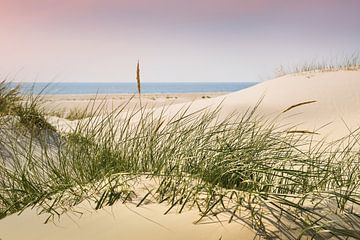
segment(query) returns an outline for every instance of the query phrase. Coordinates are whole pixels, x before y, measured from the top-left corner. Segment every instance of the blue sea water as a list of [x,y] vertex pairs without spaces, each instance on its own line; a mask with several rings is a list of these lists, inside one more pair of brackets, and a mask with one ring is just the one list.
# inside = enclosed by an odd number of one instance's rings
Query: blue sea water
[[[137,87],[136,83],[106,82],[54,82],[52,83],[38,82],[36,83],[21,83],[21,91],[26,94],[31,93],[40,94],[38,93],[47,94],[105,94],[128,93],[133,94],[137,93]],[[181,93],[204,92],[233,92],[255,85],[255,82],[233,82],[189,83],[184,82],[148,83],[144,82],[141,86],[142,93]]]

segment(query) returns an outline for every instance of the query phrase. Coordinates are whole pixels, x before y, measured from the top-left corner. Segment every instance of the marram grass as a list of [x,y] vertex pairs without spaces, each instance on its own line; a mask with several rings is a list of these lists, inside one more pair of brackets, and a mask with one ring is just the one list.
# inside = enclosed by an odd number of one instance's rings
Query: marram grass
[[[360,239],[360,170],[359,133],[355,132],[336,143],[315,142],[309,134],[278,129],[274,122],[267,120],[256,114],[256,107],[238,116],[233,115],[224,120],[218,120],[218,109],[212,111],[206,110],[190,113],[184,108],[175,116],[168,118],[165,109],[160,115],[146,109],[128,111],[125,105],[106,115],[100,115],[101,108],[92,109],[91,117],[79,122],[76,128],[69,133],[57,133],[53,128],[40,130],[37,134],[17,128],[17,117],[10,121],[11,113],[0,119],[0,216],[4,217],[31,207],[37,207],[42,214],[48,214],[49,220],[66,212],[86,200],[90,201],[94,209],[134,201],[139,206],[149,201],[169,204],[168,211],[183,212],[192,207],[199,211],[199,221],[209,218],[216,218],[220,214],[226,214],[229,221],[241,221],[249,225],[265,238],[296,239],[306,237],[317,239]],[[156,182],[144,193],[138,192],[137,183],[145,180]]]
[[360,57],[359,52],[351,54],[353,55],[344,56],[340,58],[336,58],[332,61],[326,60],[318,61],[320,60],[313,60],[312,62],[308,62],[294,67],[288,67],[280,66],[277,70],[275,74],[276,77],[280,77],[289,74],[306,73],[321,72],[340,71],[338,70],[351,71],[356,71],[360,70]]

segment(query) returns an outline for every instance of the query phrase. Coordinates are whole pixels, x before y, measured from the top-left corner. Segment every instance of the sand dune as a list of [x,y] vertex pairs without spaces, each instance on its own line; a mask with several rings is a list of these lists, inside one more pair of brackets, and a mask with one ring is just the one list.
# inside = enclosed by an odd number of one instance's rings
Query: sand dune
[[[255,106],[261,99],[258,114],[270,118],[278,118],[279,124],[286,124],[290,126],[298,125],[297,129],[302,130],[315,131],[320,134],[322,138],[336,139],[349,133],[349,129],[354,130],[359,127],[360,109],[360,71],[336,71],[329,72],[300,73],[286,76],[263,82],[252,87],[223,96],[210,99],[199,100],[190,104],[189,112],[197,111],[206,107],[211,108],[215,108],[221,104],[221,112],[220,116],[224,117],[234,112],[241,113]],[[184,108],[184,104],[177,104],[169,107],[169,113],[173,114]],[[305,102],[309,103],[291,109],[285,113],[282,113],[290,107]]]
[[[333,140],[349,134],[351,130],[355,130],[359,127],[358,120],[360,116],[360,93],[358,90],[360,87],[360,71],[336,71],[332,72],[323,72],[301,73],[289,75],[260,83],[252,87],[232,93],[224,95],[212,93],[210,98],[201,99],[197,93],[193,96],[181,97],[175,102],[169,94],[167,102],[163,97],[158,98],[154,95],[154,99],[151,104],[145,99],[144,104],[150,104],[149,106],[159,108],[154,112],[160,114],[166,107],[166,115],[172,116],[184,109],[189,108],[186,112],[190,113],[204,109],[214,109],[220,106],[221,110],[219,116],[224,118],[233,113],[242,113],[254,107],[260,102],[257,113],[267,119],[272,119],[276,118],[279,125],[284,125],[288,127],[296,126],[296,129],[301,130],[313,131],[319,133],[318,137]],[[76,121],[63,120],[55,117],[51,117],[50,122],[58,126],[61,130],[65,130],[76,125]],[[63,106],[64,102],[62,97],[54,96],[51,106],[59,104]],[[83,96],[79,96],[80,101],[74,100],[73,107],[78,105],[84,107],[83,100]],[[128,107],[132,109],[136,105],[140,104],[137,99],[133,99]],[[127,102],[124,98],[121,102],[112,103],[112,107],[116,107]],[[285,113],[282,113],[289,108],[301,104],[289,110]],[[74,99],[78,99],[75,95],[70,97]]]
[[[223,96],[191,102],[189,111],[195,111],[205,107],[214,108],[221,104],[221,117],[234,112],[241,113],[254,106],[262,98],[258,113],[273,118],[277,116],[280,124],[298,125],[297,129],[315,130],[320,136],[335,139],[347,134],[349,130],[358,128],[360,116],[360,71],[338,71],[330,72],[303,73],[285,76],[272,80],[264,82],[250,88]],[[133,205],[124,205],[120,203],[113,206],[97,211],[86,212],[82,217],[74,222],[66,215],[57,226],[51,224],[43,225],[43,216],[37,216],[36,211],[28,209],[22,215],[12,215],[0,221],[0,238],[4,240],[22,239],[123,239],[252,239],[255,233],[238,223],[225,223],[193,224],[199,215],[195,210],[179,215],[175,214],[163,215],[167,206],[151,204],[137,208]],[[190,103],[179,103],[168,107],[168,114],[174,114]],[[290,107],[305,102],[309,103],[290,109]],[[287,113],[281,113],[288,109]],[[53,119],[54,122],[60,119]]]
[[[167,102],[163,97],[155,98],[149,106],[158,108],[154,110],[159,114],[166,108],[166,115],[172,116],[184,109],[188,108],[187,113],[195,112],[204,109],[214,109],[220,106],[221,110],[219,114],[220,118],[224,118],[233,113],[241,114],[254,107],[260,102],[257,112],[258,115],[263,116],[267,119],[272,119],[276,118],[277,124],[289,127],[294,127],[298,130],[303,130],[316,132],[319,139],[327,138],[329,140],[334,140],[347,135],[359,127],[358,120],[360,117],[360,93],[358,90],[360,87],[360,71],[336,71],[332,72],[322,72],[300,73],[288,75],[260,83],[252,87],[228,94],[224,95],[213,93],[210,98],[201,99],[198,94],[190,95],[186,98],[182,96],[178,100],[174,102],[173,97],[169,95]],[[67,130],[76,126],[77,121],[71,121],[60,119],[55,117],[51,117],[50,122],[56,125],[62,130]],[[51,105],[64,104],[63,99],[56,96],[51,101]],[[112,107],[116,107],[127,102],[124,98],[121,102],[112,103]],[[132,108],[140,103],[134,98],[128,108]],[[83,96],[79,96],[80,102],[79,106],[83,106]],[[289,110],[283,113],[287,109],[300,104],[300,105]],[[74,100],[74,104],[71,106],[76,106],[78,100]],[[76,95],[70,97],[77,99]],[[143,101],[147,104],[148,100]]]

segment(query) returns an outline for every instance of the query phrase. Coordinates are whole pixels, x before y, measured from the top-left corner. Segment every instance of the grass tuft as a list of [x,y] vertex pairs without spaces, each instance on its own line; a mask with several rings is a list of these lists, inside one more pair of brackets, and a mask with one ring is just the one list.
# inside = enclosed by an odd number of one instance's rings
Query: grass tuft
[[355,71],[360,69],[360,58],[359,53],[355,53],[351,55],[343,57],[342,59],[338,59],[332,62],[327,60],[321,61],[315,61],[315,60],[311,62],[303,64],[302,66],[299,66],[287,68],[280,66],[276,72],[275,76],[280,77],[285,75],[297,73],[326,72],[344,70],[351,71]]

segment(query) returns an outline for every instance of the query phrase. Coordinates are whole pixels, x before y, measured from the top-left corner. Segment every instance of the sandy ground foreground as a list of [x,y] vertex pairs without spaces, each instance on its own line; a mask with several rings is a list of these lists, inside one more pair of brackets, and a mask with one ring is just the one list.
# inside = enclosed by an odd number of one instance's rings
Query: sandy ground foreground
[[96,211],[81,206],[77,208],[84,215],[63,215],[59,222],[43,224],[46,219],[43,215],[38,216],[35,210],[28,209],[19,216],[15,215],[10,216],[0,222],[0,235],[2,240],[20,239],[33,240],[45,240],[50,239],[54,240],[67,239],[136,239],[145,239],[149,240],[168,239],[180,240],[185,239],[213,240],[224,239],[240,239],[255,239],[256,234],[250,229],[240,223],[233,222],[228,225],[229,216],[224,216],[221,223],[216,219],[208,219],[196,224],[192,223],[199,218],[198,212],[194,210],[181,213],[170,213],[162,215],[169,207],[165,205],[153,204],[145,205],[138,207],[132,204],[119,204]]
[[[334,72],[306,73],[290,75],[267,81],[243,90],[225,95],[217,94],[202,98],[205,94],[197,95],[191,105],[189,111],[195,111],[206,107],[215,108],[222,102],[221,116],[223,117],[233,112],[241,113],[254,106],[262,98],[258,113],[271,117],[277,117],[279,123],[295,126],[300,130],[315,131],[319,137],[333,140],[347,135],[349,131],[357,129],[360,124],[360,71],[338,71]],[[198,214],[195,210],[179,215],[175,214],[163,215],[167,207],[163,205],[147,205],[137,208],[132,205],[124,205],[120,203],[110,208],[85,213],[80,220],[75,218],[73,222],[68,216],[63,217],[58,225],[48,224],[42,224],[44,220],[42,216],[38,216],[35,209],[29,209],[19,216],[15,214],[0,221],[0,238],[4,240],[25,239],[81,239],[85,240],[96,239],[199,239],[252,239],[256,234],[239,223],[219,223],[193,224],[198,218]],[[87,100],[84,96],[59,96],[55,97],[47,96],[48,106],[55,106],[59,108],[71,106],[83,107]],[[174,114],[186,106],[191,99],[178,97],[168,109],[169,114]],[[152,96],[147,100],[155,103],[155,107],[165,103],[170,98]],[[287,109],[302,102],[309,102],[308,104],[304,104],[283,113]]]

